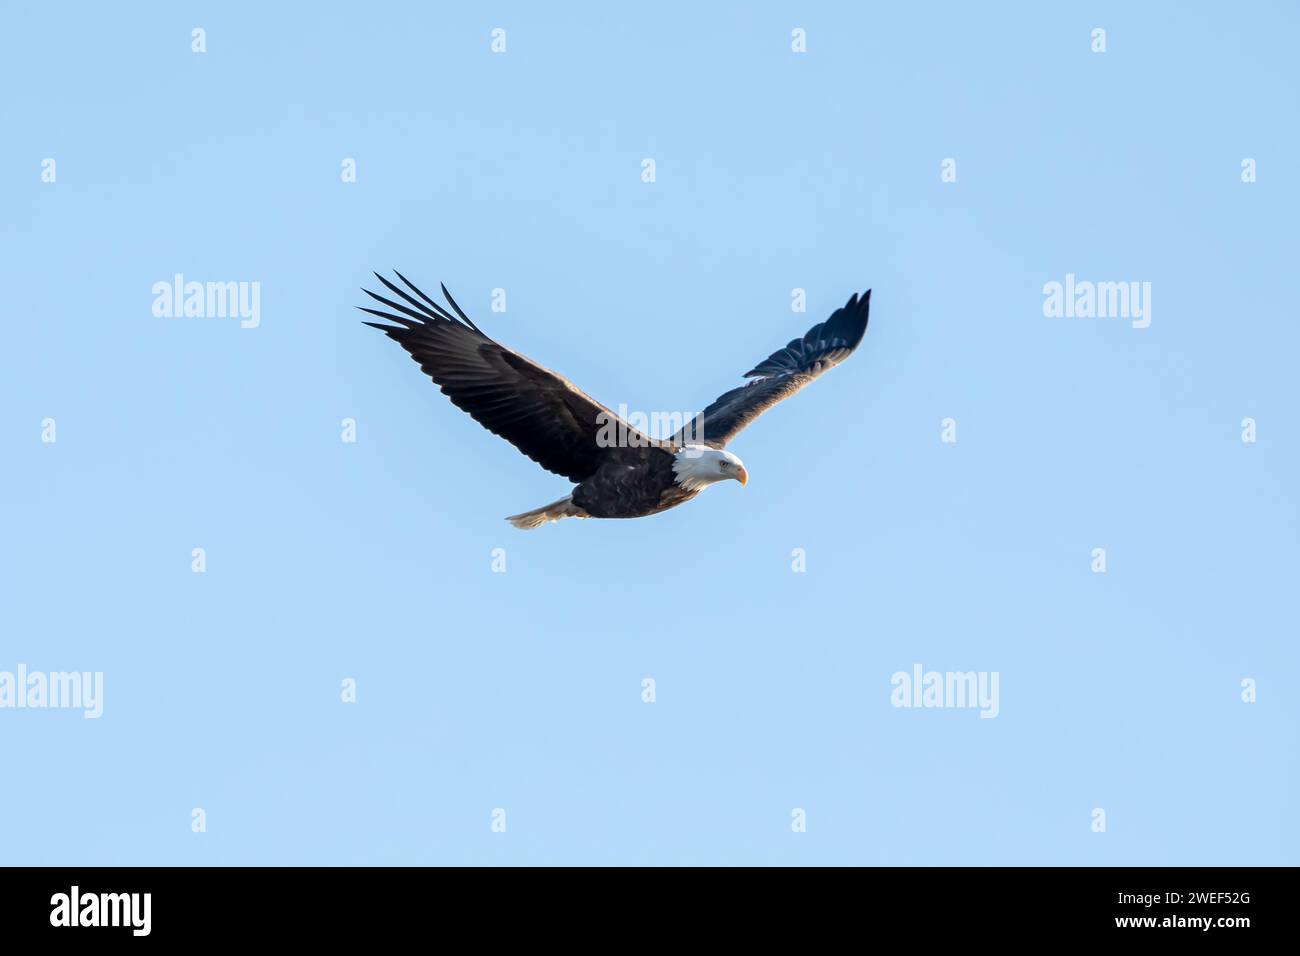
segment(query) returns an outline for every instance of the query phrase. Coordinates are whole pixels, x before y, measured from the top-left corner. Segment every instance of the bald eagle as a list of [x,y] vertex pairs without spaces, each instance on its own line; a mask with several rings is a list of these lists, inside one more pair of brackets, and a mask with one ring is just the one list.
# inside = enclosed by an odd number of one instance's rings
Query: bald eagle
[[654,439],[626,422],[564,378],[489,338],[472,322],[443,285],[446,308],[426,295],[398,272],[404,290],[376,272],[375,276],[396,299],[362,290],[390,311],[357,307],[389,324],[366,322],[400,344],[453,403],[543,467],[576,483],[571,493],[558,501],[505,519],[519,529],[532,529],[564,517],[633,518],[659,513],[690,500],[710,485],[727,479],[746,484],[749,475],[742,461],[725,447],[739,431],[772,406],[795,393],[854,352],[867,328],[871,292],[850,297],[846,305],[744,374],[750,381],[724,393],[669,439]]

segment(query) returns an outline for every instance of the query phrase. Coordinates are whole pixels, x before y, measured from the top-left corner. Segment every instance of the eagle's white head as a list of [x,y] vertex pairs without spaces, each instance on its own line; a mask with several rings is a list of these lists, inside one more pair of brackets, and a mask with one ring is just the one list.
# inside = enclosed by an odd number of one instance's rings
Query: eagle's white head
[[748,479],[748,474],[742,461],[730,452],[701,445],[686,445],[675,455],[673,466],[677,484],[689,491],[698,491],[714,483],[733,478],[745,486]]

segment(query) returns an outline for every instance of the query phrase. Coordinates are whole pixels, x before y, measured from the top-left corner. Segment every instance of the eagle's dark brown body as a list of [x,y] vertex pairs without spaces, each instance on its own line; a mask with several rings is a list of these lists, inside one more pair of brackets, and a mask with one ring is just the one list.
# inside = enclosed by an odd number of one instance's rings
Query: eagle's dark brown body
[[[479,330],[443,287],[449,309],[436,302],[398,273],[405,289],[375,274],[396,299],[366,292],[391,311],[363,310],[392,324],[365,323],[385,332],[413,357],[453,403],[543,467],[576,483],[570,496],[507,520],[525,530],[566,517],[633,518],[663,512],[695,497],[707,484],[732,477],[744,484],[748,477],[741,461],[724,447],[734,436],[767,409],[794,394],[854,351],[866,330],[870,295],[852,296],[847,304],[747,372],[748,383],[721,394],[690,426],[668,440],[656,440],[639,431],[564,378],[491,339]],[[622,437],[615,443],[605,439],[611,431]]]
[[572,494],[572,502],[590,517],[605,518],[635,518],[657,513],[676,506],[695,497],[700,491],[689,491],[677,484],[673,468],[675,448],[648,447],[612,449],[608,461],[594,474],[577,485]]

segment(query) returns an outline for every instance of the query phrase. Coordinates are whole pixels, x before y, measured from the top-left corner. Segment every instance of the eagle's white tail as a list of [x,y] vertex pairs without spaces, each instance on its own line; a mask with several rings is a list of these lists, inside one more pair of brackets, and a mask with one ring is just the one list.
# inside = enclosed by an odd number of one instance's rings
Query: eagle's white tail
[[506,518],[514,527],[525,530],[535,529],[547,523],[559,520],[566,517],[577,517],[584,518],[588,515],[571,501],[571,497],[566,497],[543,507]]

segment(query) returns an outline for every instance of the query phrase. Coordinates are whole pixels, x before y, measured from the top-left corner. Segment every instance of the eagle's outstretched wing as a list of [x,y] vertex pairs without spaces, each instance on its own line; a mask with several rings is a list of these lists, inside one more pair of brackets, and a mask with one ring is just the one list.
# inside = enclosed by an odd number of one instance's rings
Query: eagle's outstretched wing
[[699,442],[720,448],[726,445],[735,435],[769,408],[797,392],[823,373],[848,357],[860,343],[868,323],[870,295],[869,290],[860,297],[855,293],[842,308],[837,310],[825,321],[814,326],[801,338],[794,339],[744,375],[752,380],[721,395],[698,416],[673,438],[678,442]]
[[393,312],[357,307],[396,325],[366,324],[385,332],[408,352],[451,400],[491,432],[504,438],[544,468],[579,483],[600,468],[604,450],[598,445],[598,433],[621,428],[646,445],[657,444],[564,378],[485,336],[465,314],[443,285],[442,291],[452,312],[432,300],[398,272],[397,276],[416,297],[376,273],[380,282],[405,304],[362,289]]

